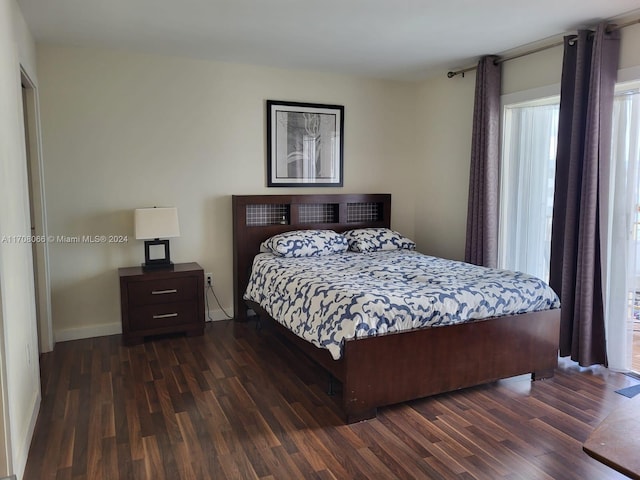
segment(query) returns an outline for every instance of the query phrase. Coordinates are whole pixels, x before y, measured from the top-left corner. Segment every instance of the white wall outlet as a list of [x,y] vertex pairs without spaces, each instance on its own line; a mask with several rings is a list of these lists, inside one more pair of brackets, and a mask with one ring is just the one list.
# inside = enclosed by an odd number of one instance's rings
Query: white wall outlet
[[213,286],[213,274],[211,273],[205,273],[205,286]]

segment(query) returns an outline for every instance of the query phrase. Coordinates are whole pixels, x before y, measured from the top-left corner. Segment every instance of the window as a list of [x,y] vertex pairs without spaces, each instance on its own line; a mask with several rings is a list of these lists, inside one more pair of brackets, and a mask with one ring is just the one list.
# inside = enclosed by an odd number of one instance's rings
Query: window
[[640,305],[638,292],[640,288],[640,264],[638,264],[640,244],[638,236],[640,195],[639,180],[640,148],[640,84],[618,85],[614,99],[612,138],[612,149],[609,184],[609,207],[606,213],[607,240],[605,261],[603,265],[606,274],[605,291],[605,316],[607,320],[607,346],[610,368],[617,370],[629,370],[640,371]]
[[[603,263],[607,349],[610,369],[640,371],[640,82],[617,85],[614,101],[612,129],[612,145],[608,185],[601,185],[602,192],[608,191],[607,204],[600,228],[603,233]],[[548,96],[543,100],[503,102],[503,137],[500,203],[499,267],[526,272],[548,281],[550,257],[551,223],[553,208],[555,164],[559,108],[559,96]]]
[[559,97],[555,96],[547,99],[507,105],[504,106],[504,125],[501,184],[499,247],[498,265],[502,268],[526,272],[548,281],[549,271],[551,228],[553,201],[559,106]]

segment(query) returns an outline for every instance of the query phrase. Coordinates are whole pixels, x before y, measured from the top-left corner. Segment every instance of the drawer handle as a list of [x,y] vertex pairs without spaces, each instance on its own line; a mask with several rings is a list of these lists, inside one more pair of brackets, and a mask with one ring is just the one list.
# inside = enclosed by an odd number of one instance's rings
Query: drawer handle
[[167,314],[153,315],[152,319],[161,319],[166,318],[177,317],[178,315],[178,313],[171,313]]
[[162,290],[152,291],[152,295],[157,295],[168,294],[177,293],[177,289],[170,289],[166,290]]

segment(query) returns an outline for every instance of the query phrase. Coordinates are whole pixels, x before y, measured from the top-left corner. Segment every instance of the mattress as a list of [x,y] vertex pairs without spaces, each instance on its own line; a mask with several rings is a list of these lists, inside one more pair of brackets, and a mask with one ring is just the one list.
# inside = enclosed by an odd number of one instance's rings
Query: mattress
[[256,255],[244,298],[257,303],[274,319],[304,339],[318,347],[327,349],[335,360],[341,358],[344,340],[418,328],[439,327],[494,317],[559,308],[561,303],[553,290],[543,281],[525,273],[487,268],[425,255],[414,251],[401,249],[368,253],[347,252],[333,255],[287,258],[268,253]]

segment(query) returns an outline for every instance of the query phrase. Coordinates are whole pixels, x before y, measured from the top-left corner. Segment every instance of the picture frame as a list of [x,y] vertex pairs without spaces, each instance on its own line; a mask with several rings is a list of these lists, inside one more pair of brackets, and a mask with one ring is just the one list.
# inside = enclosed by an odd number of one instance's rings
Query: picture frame
[[344,105],[335,105],[267,100],[267,187],[343,187]]

